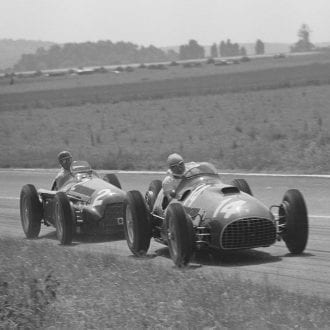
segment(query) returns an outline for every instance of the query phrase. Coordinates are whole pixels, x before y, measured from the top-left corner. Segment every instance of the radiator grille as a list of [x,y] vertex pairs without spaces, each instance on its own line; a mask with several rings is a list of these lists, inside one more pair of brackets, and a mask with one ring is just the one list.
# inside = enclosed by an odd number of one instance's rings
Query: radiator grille
[[103,219],[102,219],[100,224],[103,229],[106,233],[110,233],[115,230],[120,228],[123,227],[123,203],[114,203],[106,206],[106,207]]
[[200,210],[200,208],[194,208],[188,207],[184,207],[185,210],[188,215],[190,215],[191,218],[195,218],[198,214]]
[[252,248],[257,247],[268,246],[274,243],[276,239],[276,228],[274,224],[271,220],[267,219],[259,218],[243,218],[235,221],[226,226],[221,235],[220,244],[223,249],[237,249]]

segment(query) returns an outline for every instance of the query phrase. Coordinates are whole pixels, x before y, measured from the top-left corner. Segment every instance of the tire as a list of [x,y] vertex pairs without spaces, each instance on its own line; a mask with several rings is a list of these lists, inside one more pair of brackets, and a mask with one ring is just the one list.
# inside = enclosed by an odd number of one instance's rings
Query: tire
[[115,186],[120,189],[122,189],[120,182],[118,178],[115,174],[111,173],[107,174],[103,177],[103,180]]
[[162,181],[158,180],[153,180],[150,184],[147,192],[145,196],[145,199],[147,207],[150,213],[151,212],[152,212],[155,202],[159,193],[162,188]]
[[57,237],[61,244],[68,245],[72,243],[73,233],[73,229],[74,223],[73,214],[70,202],[68,198],[64,192],[59,192],[55,195],[54,206],[54,214],[55,222]]
[[142,195],[139,191],[133,191],[127,192],[127,200],[125,204],[124,219],[124,228],[125,236],[128,246],[132,253],[136,256],[142,256],[146,255],[150,245],[151,235],[151,226],[149,220],[149,215],[145,203],[144,199]]
[[253,196],[252,192],[249,185],[245,179],[234,179],[231,183],[232,186],[236,187],[241,191],[250,195]]
[[308,238],[308,218],[306,205],[303,197],[299,190],[295,189],[290,189],[284,195],[280,210],[280,216],[283,216],[285,226],[282,235],[283,240],[284,240],[289,251],[293,254],[301,254],[304,250],[307,244]]
[[191,220],[187,218],[185,211],[182,205],[178,203],[171,203],[168,207],[165,218],[165,222],[167,227],[168,233],[168,245],[171,257],[174,263],[178,267],[183,267],[187,265],[190,261],[193,251],[193,226]]
[[42,204],[39,199],[37,191],[34,185],[28,184],[22,187],[20,194],[20,216],[23,229],[25,234],[28,239],[33,239],[37,238],[40,232],[41,226],[41,221],[43,217],[43,208]]

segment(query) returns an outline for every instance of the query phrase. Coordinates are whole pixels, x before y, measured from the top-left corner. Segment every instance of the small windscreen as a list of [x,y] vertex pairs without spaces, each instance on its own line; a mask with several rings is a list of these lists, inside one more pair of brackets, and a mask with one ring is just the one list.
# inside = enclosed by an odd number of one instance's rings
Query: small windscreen
[[92,169],[90,165],[87,161],[73,161],[71,165],[71,171],[73,174],[82,173],[89,173],[93,170]]
[[201,174],[217,174],[217,171],[213,164],[206,162],[202,162],[200,163],[196,163],[196,166],[193,166],[185,172],[184,177],[187,178],[193,177],[193,176]]

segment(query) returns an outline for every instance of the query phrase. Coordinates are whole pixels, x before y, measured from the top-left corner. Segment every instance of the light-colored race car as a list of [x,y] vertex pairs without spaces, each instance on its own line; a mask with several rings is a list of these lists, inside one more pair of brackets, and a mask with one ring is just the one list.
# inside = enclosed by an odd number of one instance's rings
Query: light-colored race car
[[135,255],[140,256],[147,253],[152,236],[157,242],[168,245],[172,260],[179,268],[188,264],[195,250],[208,248],[225,251],[263,247],[267,247],[282,239],[291,253],[296,254],[302,253],[306,247],[308,236],[308,218],[306,206],[303,196],[297,189],[291,189],[286,192],[281,203],[268,207],[254,197],[248,184],[244,179],[235,179],[229,184],[223,183],[213,165],[208,163],[197,163],[196,166],[186,172],[180,184],[172,195],[173,199],[169,201],[165,198],[156,198],[161,192],[161,181],[157,180],[152,181],[144,197],[139,191],[128,191],[124,221],[125,233],[128,246]]
[[74,233],[115,234],[123,233],[123,209],[126,198],[126,193],[121,188],[120,182],[115,174],[111,173],[107,174],[101,179],[95,171],[93,171],[88,163],[84,161],[74,161],[71,166],[72,177],[57,191],[42,189],[37,190],[33,184],[27,184],[22,187],[20,195],[20,214],[22,226],[26,237],[30,239],[37,238],[40,232],[42,222],[45,226],[55,226],[58,240],[63,244],[71,244]]

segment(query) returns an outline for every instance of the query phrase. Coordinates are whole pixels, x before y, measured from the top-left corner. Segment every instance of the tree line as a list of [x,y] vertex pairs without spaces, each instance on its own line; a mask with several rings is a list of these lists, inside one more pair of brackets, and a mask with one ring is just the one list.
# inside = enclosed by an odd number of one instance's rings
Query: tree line
[[[117,65],[135,63],[146,63],[196,59],[205,58],[205,48],[192,39],[186,44],[180,46],[177,52],[173,50],[166,51],[151,45],[147,47],[137,45],[130,42],[125,42],[121,41],[116,43],[109,41],[105,41],[78,43],[67,43],[63,45],[53,45],[48,49],[40,48],[33,54],[23,54],[20,59],[13,67],[14,71],[26,71],[78,67],[109,65]],[[226,41],[222,40],[219,44],[214,43],[210,49],[210,58],[237,56],[247,56],[246,48],[228,39]],[[291,47],[291,51],[309,51],[314,49],[314,45],[309,41],[310,33],[310,28],[304,23],[298,31],[299,40]],[[258,38],[254,46],[255,54],[260,55],[265,53],[265,43]]]
[[40,48],[33,54],[23,54],[18,62],[14,66],[14,71],[53,69],[62,68],[108,65],[117,65],[133,63],[156,62],[178,60],[178,54],[173,51],[166,52],[151,45],[148,47],[141,47],[130,42],[121,42],[114,43],[110,41],[100,41],[96,42],[74,43],[67,43],[61,46],[56,44],[52,46],[47,50]]
[[[165,51],[152,45],[148,47],[139,47],[138,45],[128,42],[120,42],[114,43],[110,41],[89,42],[81,43],[67,43],[63,45],[53,45],[48,49],[40,48],[33,54],[23,54],[20,59],[12,68],[16,71],[26,71],[76,67],[83,67],[105,65],[118,65],[134,63],[146,63],[170,61],[205,58],[205,48],[198,44],[197,40],[191,40],[185,45],[181,45],[178,51],[171,50]],[[222,41],[219,45],[213,44],[211,47],[210,57],[235,56],[246,56],[246,49],[240,46],[236,43],[232,43],[229,38],[226,42]]]

